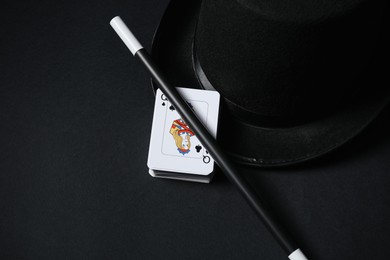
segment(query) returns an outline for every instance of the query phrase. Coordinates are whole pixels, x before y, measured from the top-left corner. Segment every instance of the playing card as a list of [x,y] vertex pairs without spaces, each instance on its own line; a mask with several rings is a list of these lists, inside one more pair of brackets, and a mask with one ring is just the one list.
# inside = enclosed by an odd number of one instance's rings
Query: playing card
[[[214,161],[199,140],[195,132],[193,132],[162,92],[158,89],[156,94],[156,98],[149,151],[148,162],[148,167],[154,170],[204,175],[210,174],[213,170],[214,165]],[[187,102],[199,119],[213,136],[216,137],[219,108],[219,92],[184,88],[177,88],[180,94]]]

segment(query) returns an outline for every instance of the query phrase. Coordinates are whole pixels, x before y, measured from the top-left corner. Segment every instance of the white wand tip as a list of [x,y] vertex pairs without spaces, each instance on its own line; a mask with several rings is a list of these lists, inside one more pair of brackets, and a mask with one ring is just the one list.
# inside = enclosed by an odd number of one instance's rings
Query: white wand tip
[[299,248],[297,249],[289,255],[289,259],[292,260],[308,260],[301,250]]
[[134,55],[139,50],[143,48],[142,46],[123,21],[119,16],[115,16],[110,22],[110,24],[122,40],[132,53]]

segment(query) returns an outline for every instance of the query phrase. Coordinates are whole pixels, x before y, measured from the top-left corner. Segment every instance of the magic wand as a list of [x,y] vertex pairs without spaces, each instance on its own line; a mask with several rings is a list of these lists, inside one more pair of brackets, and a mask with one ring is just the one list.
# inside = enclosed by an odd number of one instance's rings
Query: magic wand
[[158,67],[153,61],[147,52],[138,41],[118,15],[111,20],[110,24],[134,56],[138,57],[151,75],[154,80],[168,99],[174,106],[184,120],[197,135],[201,142],[211,155],[224,174],[232,184],[234,184],[271,233],[280,244],[288,255],[289,259],[294,260],[308,260],[305,256],[288,235],[282,227],[271,215],[269,210],[236,169],[235,165],[231,161],[216,141],[199,120],[188,105],[182,98],[174,86],[170,84]]

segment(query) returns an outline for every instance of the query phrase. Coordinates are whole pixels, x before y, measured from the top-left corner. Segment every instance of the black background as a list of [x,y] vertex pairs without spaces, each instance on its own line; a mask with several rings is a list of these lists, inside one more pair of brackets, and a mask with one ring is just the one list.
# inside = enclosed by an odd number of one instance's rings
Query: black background
[[[146,164],[154,98],[148,75],[139,63],[134,59],[109,25],[110,18],[120,14],[142,43],[149,49],[154,31],[169,1],[135,0],[127,1],[3,1],[1,10],[0,43],[0,259],[286,259],[285,254],[232,186],[219,171],[210,185],[154,179],[148,175]],[[389,107],[359,136],[332,154],[300,166],[278,169],[260,169],[242,166],[242,171],[253,186],[272,205],[278,218],[282,220],[310,259],[390,259],[390,174]]]

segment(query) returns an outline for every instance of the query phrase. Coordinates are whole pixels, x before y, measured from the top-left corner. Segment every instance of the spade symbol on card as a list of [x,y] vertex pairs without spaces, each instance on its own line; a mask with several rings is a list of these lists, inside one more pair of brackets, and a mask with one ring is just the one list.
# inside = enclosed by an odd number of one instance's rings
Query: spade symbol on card
[[195,148],[197,152],[198,154],[202,148],[202,146],[198,145],[196,146],[195,147]]
[[164,103],[163,101],[162,106],[165,106],[165,102]]
[[173,105],[172,105],[168,108],[172,111],[176,110],[175,109]]

